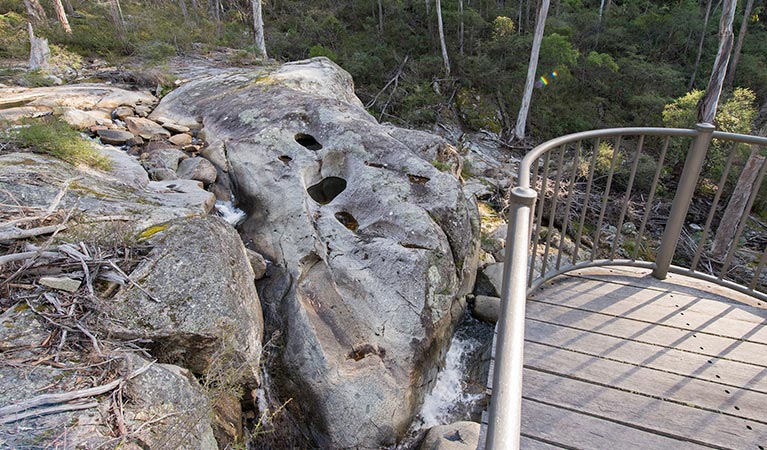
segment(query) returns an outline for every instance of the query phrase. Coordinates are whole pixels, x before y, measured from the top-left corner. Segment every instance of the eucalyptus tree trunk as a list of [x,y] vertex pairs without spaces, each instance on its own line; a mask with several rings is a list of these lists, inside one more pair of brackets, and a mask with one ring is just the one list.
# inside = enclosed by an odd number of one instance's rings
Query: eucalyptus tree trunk
[[126,43],[126,32],[124,20],[119,2],[119,0],[110,0],[109,3],[110,9],[110,13],[111,17],[116,29],[118,37],[121,43]]
[[713,0],[708,0],[707,2],[703,25],[699,42],[697,56],[694,64],[693,71],[688,87],[688,90],[691,90],[694,85],[695,80],[697,72],[700,62],[702,54],[708,24],[710,16],[711,8]]
[[446,46],[443,25],[441,9],[441,0],[436,0],[436,10],[438,22],[438,30],[445,73],[446,78],[450,77],[451,70],[450,69],[450,64]]
[[754,0],[748,0],[744,12],[743,20],[740,27],[738,38],[725,82],[725,88],[728,90],[732,89],[736,70],[738,64],[748,25],[753,7]]
[[719,35],[720,43],[706,92],[699,105],[698,118],[700,122],[713,124],[718,106],[719,99],[723,88],[724,79],[726,74],[734,39],[733,30],[733,25],[737,0],[726,0],[723,5]]
[[520,110],[518,115],[514,132],[514,138],[520,140],[525,137],[526,125],[528,115],[531,101],[532,93],[536,77],[537,67],[540,49],[550,2],[550,0],[542,0],[536,23],[535,32],[526,81]]
[[464,25],[464,4],[463,0],[459,0],[459,13],[460,17],[459,32],[459,52],[462,57],[464,54],[464,34],[465,30]]
[[69,23],[61,0],[53,0],[54,6],[55,11],[59,22],[62,26],[67,34],[71,34],[72,32],[71,28]]
[[179,6],[180,8],[185,22],[188,21],[189,17],[187,5],[185,0],[178,0]]
[[253,14],[254,34],[255,44],[260,57],[266,60],[267,56],[267,53],[265,45],[263,24],[261,0],[251,0],[252,10]]
[[38,0],[24,0],[25,7],[27,11],[28,17],[31,23],[41,26],[47,26],[47,17],[44,10],[40,4]]
[[382,0],[378,0],[377,4],[378,8],[378,17],[379,21],[378,26],[378,30],[379,36],[383,36],[384,32],[384,26],[383,9]]
[[75,12],[70,0],[64,0],[64,5],[66,13],[70,15],[74,14],[74,12]]

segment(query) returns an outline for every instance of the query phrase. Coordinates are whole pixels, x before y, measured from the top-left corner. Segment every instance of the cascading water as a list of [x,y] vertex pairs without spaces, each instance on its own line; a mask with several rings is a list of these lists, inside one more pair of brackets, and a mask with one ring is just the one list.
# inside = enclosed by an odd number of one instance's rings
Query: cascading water
[[245,220],[247,216],[245,212],[241,210],[234,206],[233,200],[225,202],[221,201],[216,201],[215,205],[218,215],[235,227]]

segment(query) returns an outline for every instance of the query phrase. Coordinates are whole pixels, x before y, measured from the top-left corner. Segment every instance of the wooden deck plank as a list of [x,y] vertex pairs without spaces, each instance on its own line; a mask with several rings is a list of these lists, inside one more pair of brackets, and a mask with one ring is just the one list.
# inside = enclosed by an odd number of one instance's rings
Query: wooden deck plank
[[756,365],[762,367],[767,367],[767,346],[763,344],[744,342],[664,325],[656,325],[624,318],[579,310],[557,305],[546,304],[533,300],[527,303],[527,317],[541,321],[569,327],[589,332],[595,332],[609,336],[673,348],[700,354]]
[[568,409],[575,409],[593,416],[620,423],[632,427],[721,449],[756,449],[758,444],[767,442],[767,425],[722,414],[715,414],[698,409],[619,390],[604,387],[544,372],[527,369],[524,373],[524,397]]
[[[592,333],[586,333],[582,331],[529,319],[526,323],[526,339],[532,342],[569,349],[596,357],[600,357],[709,381],[716,382],[733,387],[746,388],[767,394],[767,368],[682,351],[675,349]],[[727,374],[726,380],[721,378],[722,372]]]
[[[692,406],[715,413],[720,412],[744,419],[767,423],[767,395],[757,392],[730,388],[719,384],[628,364],[620,363],[571,351],[530,342],[526,344],[525,367],[557,374],[582,381],[675,402],[679,404]],[[722,377],[726,380],[727,374],[723,373]]]
[[520,441],[520,445],[521,449],[526,450],[555,450],[562,449],[563,447],[552,445],[548,443],[537,440],[527,436],[522,435]]
[[680,450],[684,449],[697,450],[708,448],[694,443],[682,441],[637,429],[570,410],[564,409],[527,399],[523,399],[522,412],[522,428],[524,435],[566,448],[570,448],[594,450],[613,450],[617,449],[626,450],[669,449]]
[[580,282],[574,280],[568,283],[555,285],[536,292],[530,296],[546,303],[561,305],[588,311],[628,318],[651,323],[656,323],[764,344],[767,344],[767,311],[744,305],[728,304],[703,298],[665,292],[646,290],[631,286],[622,286],[594,281]]

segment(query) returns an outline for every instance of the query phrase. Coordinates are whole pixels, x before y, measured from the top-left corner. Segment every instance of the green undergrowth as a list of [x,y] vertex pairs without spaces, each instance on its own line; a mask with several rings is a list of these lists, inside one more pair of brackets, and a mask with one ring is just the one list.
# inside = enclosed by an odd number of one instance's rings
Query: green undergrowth
[[109,170],[112,166],[108,158],[98,153],[94,147],[75,130],[71,128],[64,122],[57,118],[47,117],[25,122],[22,126],[5,132],[8,136],[18,147],[30,149],[41,153],[50,155],[73,165],[84,164],[102,170]]

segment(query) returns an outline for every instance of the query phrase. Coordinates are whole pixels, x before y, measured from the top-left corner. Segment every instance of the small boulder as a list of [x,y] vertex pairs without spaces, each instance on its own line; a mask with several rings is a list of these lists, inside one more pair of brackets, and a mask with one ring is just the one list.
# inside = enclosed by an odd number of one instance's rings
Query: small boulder
[[128,117],[124,120],[129,131],[134,134],[148,140],[154,140],[162,138],[170,138],[171,133],[158,124],[150,120],[144,118]]
[[475,422],[457,422],[452,424],[437,426],[430,429],[420,447],[420,450],[474,450],[478,448],[480,429],[480,424]]
[[140,117],[144,118],[148,116],[152,111],[152,107],[145,105],[137,105],[134,109],[136,114]]
[[180,162],[189,158],[184,152],[174,148],[161,148],[142,153],[141,158],[142,164],[147,170],[161,168],[168,169],[174,171],[178,170]]
[[63,120],[73,127],[79,130],[85,130],[94,125],[99,125],[112,124],[109,112],[100,110],[85,111],[77,109],[67,109],[61,116]]
[[206,159],[199,157],[194,157],[181,161],[178,168],[177,173],[180,178],[200,181],[207,185],[215,182],[217,177],[217,172],[215,167]]
[[500,297],[477,295],[474,301],[473,316],[476,318],[485,322],[493,324],[497,322],[500,309]]
[[152,181],[160,181],[177,180],[178,178],[176,172],[170,169],[166,168],[152,168],[148,170],[148,175]]
[[133,108],[126,106],[122,106],[115,108],[112,112],[112,116],[114,119],[118,119],[123,121],[127,118],[135,115]]
[[104,144],[115,145],[125,145],[129,141],[134,138],[134,135],[128,131],[112,129],[107,129],[103,130],[99,130],[96,132],[99,137]]
[[493,264],[489,264],[478,273],[474,293],[479,296],[480,295],[500,297],[502,286],[504,263],[495,263]]
[[180,147],[184,147],[192,144],[192,137],[188,134],[183,133],[181,134],[177,134],[169,138],[169,140],[171,143]]
[[44,286],[57,290],[71,293],[77,291],[81,285],[81,281],[73,279],[66,277],[43,277],[39,279],[39,283]]
[[252,268],[254,272],[255,278],[257,280],[262,278],[266,275],[267,265],[265,260],[261,254],[255,251],[248,249],[246,249],[247,254]]
[[163,125],[162,126],[173,133],[186,133],[190,132],[190,128],[186,126],[177,124],[166,120],[162,122],[159,122]]

